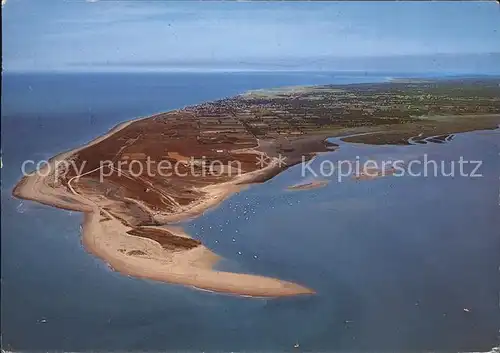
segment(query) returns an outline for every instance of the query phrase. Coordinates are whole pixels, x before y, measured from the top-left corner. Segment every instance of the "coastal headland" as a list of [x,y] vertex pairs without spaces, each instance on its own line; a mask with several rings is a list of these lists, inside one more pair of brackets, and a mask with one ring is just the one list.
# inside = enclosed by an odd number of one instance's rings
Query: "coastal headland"
[[314,294],[314,290],[285,280],[249,274],[224,272],[212,269],[219,257],[197,239],[193,239],[174,223],[196,217],[251,184],[265,182],[285,169],[314,157],[318,153],[332,151],[338,146],[327,142],[326,138],[351,135],[342,141],[355,143],[384,144],[449,143],[451,134],[482,129],[496,129],[500,123],[500,89],[497,80],[468,80],[424,82],[398,82],[336,86],[299,87],[253,91],[238,96],[200,104],[123,123],[84,146],[57,155],[41,168],[23,177],[12,191],[15,196],[60,208],[84,212],[82,242],[87,250],[108,263],[113,269],[128,275],[195,287],[208,290],[246,296],[273,297]]

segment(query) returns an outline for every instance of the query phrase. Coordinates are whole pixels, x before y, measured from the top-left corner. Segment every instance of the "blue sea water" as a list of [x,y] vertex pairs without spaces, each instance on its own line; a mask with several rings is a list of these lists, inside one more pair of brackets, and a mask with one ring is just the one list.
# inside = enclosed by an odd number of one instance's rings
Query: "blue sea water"
[[27,159],[40,160],[80,145],[124,120],[244,92],[249,89],[310,84],[377,82],[405,74],[389,73],[374,75],[299,72],[289,73],[79,74],[6,74],[3,79],[2,114],[2,304],[2,337],[4,349],[86,351],[90,350],[233,351],[291,351],[298,341],[301,350],[316,351],[474,351],[485,351],[498,344],[500,282],[498,278],[500,261],[499,213],[500,139],[499,130],[460,134],[450,144],[413,146],[370,146],[342,143],[338,151],[318,157],[312,164],[316,171],[323,160],[352,160],[357,156],[374,159],[421,158],[424,154],[450,162],[460,157],[483,161],[480,178],[432,178],[388,177],[364,182],[332,180],[325,188],[299,192],[286,191],[286,187],[301,180],[301,166],[296,166],[265,183],[248,188],[202,216],[184,224],[187,231],[225,258],[219,266],[229,270],[267,275],[294,281],[316,289],[317,296],[281,299],[242,298],[200,291],[195,289],[132,278],[116,273],[84,250],[80,242],[81,215],[12,198],[11,191],[20,176],[20,165]]

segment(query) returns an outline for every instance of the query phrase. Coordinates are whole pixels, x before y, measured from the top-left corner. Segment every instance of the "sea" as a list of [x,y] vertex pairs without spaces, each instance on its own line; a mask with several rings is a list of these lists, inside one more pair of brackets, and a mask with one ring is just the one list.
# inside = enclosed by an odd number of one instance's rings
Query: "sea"
[[363,181],[331,175],[327,187],[305,191],[291,191],[286,188],[304,180],[302,165],[294,166],[267,182],[250,186],[198,218],[181,224],[185,230],[224,258],[217,267],[224,270],[265,275],[293,281],[314,289],[317,295],[275,299],[237,297],[131,277],[112,271],[105,263],[87,252],[81,244],[82,215],[11,197],[12,189],[21,176],[21,164],[27,160],[39,161],[88,142],[120,122],[142,116],[230,96],[253,89],[312,84],[382,82],[394,77],[416,77],[413,73],[311,72],[235,72],[181,73],[84,73],[4,74],[2,79],[1,128],[2,167],[1,172],[1,332],[4,351],[67,351],[300,352],[365,351],[369,352],[422,351],[458,352],[488,351],[499,344],[500,324],[500,130],[480,131],[456,135],[450,142],[405,146],[373,146],[346,143],[334,138],[340,149],[318,156],[309,167],[318,171],[322,162],[360,159],[418,161],[427,158],[445,162],[447,167],[459,160],[480,161],[479,176],[390,176]]

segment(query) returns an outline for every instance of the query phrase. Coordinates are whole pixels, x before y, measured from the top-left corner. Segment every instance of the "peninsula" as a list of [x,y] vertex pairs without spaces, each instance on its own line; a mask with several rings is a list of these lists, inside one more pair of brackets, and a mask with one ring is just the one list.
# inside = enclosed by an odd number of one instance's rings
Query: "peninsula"
[[175,223],[197,216],[250,184],[264,182],[289,167],[314,157],[317,153],[335,150],[335,146],[325,141],[329,137],[366,133],[346,138],[347,142],[377,144],[413,144],[421,140],[427,143],[446,143],[450,134],[476,130],[497,128],[500,121],[500,88],[497,80],[466,80],[413,82],[397,81],[387,83],[284,88],[254,91],[230,98],[200,104],[123,123],[86,145],[53,157],[42,169],[23,177],[13,190],[14,196],[65,209],[84,212],[83,243],[87,250],[105,261],[114,269],[124,274],[215,291],[248,296],[271,297],[314,294],[307,284],[297,284],[280,279],[248,274],[223,272],[212,268],[219,258],[202,243],[182,231]]

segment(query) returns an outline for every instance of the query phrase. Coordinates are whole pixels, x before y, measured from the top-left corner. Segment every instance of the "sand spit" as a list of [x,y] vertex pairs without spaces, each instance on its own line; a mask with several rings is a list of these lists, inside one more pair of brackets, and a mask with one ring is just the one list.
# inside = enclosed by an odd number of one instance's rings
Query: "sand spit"
[[373,180],[378,178],[387,176],[391,176],[395,174],[397,170],[394,168],[385,169],[375,168],[366,168],[358,174],[355,174],[351,177],[359,181],[366,180]]
[[307,190],[319,188],[326,186],[328,184],[328,180],[313,180],[315,181],[306,182],[289,186],[287,189],[289,190],[298,191],[303,190]]
[[104,220],[96,211],[85,214],[83,237],[83,244],[92,253],[105,261],[115,270],[128,275],[171,283],[191,286],[202,289],[218,292],[249,296],[264,297],[273,297],[288,296],[314,293],[309,289],[293,283],[277,279],[260,276],[225,272],[212,270],[212,266],[218,261],[218,256],[202,245],[187,250],[177,251],[170,251],[158,246],[156,242],[146,239],[133,236],[126,234],[129,229],[116,220]]

